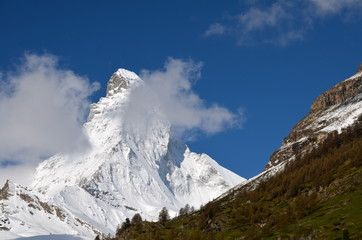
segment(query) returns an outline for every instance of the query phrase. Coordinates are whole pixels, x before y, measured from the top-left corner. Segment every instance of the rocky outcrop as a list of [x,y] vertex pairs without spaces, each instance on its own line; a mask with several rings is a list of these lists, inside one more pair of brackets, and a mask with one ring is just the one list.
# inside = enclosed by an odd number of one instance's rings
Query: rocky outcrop
[[128,89],[130,86],[138,83],[139,84],[141,80],[140,79],[135,73],[128,71],[124,69],[118,69],[118,71],[113,74],[108,82],[107,87],[107,96],[111,96],[117,93],[122,91],[122,89]]
[[128,85],[126,79],[118,74],[116,73],[115,73],[111,76],[110,80],[107,85],[107,95],[112,95],[116,91],[123,88],[124,89],[128,89]]
[[311,107],[311,112],[314,112],[327,109],[329,107],[337,104],[341,104],[347,100],[348,99],[357,95],[362,92],[362,78],[360,75],[359,77],[348,79],[338,84],[321,95],[314,101]]
[[9,180],[7,180],[7,182],[5,184],[1,190],[0,188],[0,200],[8,200],[8,199],[10,196],[9,190],[10,190]]
[[312,104],[309,114],[295,125],[289,135],[283,140],[282,147],[273,153],[266,167],[267,170],[271,167],[294,158],[297,154],[303,154],[310,151],[325,139],[332,131],[338,131],[354,122],[362,112],[362,72],[359,72],[350,78],[343,81],[320,95]]

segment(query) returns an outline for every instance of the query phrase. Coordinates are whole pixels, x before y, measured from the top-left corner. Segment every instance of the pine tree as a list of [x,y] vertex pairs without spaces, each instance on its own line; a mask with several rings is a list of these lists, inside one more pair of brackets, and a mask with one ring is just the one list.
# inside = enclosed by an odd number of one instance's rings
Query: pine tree
[[163,207],[159,214],[159,218],[158,219],[160,223],[165,224],[165,222],[169,221],[170,219],[169,212],[168,214],[168,209],[165,207]]
[[139,223],[142,222],[142,218],[140,214],[138,213],[137,213],[132,217],[131,222],[131,224],[134,225]]

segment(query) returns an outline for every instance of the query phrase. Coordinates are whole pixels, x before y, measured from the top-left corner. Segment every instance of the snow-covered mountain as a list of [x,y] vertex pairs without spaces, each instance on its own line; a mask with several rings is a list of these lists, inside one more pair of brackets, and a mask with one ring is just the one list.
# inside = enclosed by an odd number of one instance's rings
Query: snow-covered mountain
[[164,116],[157,105],[144,110],[142,115],[131,115],[130,103],[133,93],[146,85],[135,73],[120,68],[108,82],[106,97],[100,99],[98,103],[92,104],[88,119],[83,128],[88,144],[79,143],[81,151],[74,151],[70,153],[59,153],[38,165],[36,176],[31,189],[24,188],[9,181],[0,194],[0,238],[5,239],[1,236],[29,236],[47,234],[77,234],[91,239],[97,233],[112,234],[121,222],[139,212],[146,220],[156,220],[161,207],[168,207],[172,216],[182,207],[188,204],[197,208],[201,205],[213,199],[245,179],[222,167],[206,154],[197,154],[190,151],[187,146],[172,134],[171,125]]

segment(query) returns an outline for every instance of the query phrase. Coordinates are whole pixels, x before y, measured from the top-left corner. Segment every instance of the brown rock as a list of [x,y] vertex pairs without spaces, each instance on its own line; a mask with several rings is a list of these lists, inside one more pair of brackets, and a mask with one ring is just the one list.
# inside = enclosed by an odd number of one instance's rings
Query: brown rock
[[107,85],[107,96],[112,95],[118,92],[122,89],[128,89],[128,84],[127,80],[123,77],[120,76],[116,73],[114,73],[111,77]]
[[32,199],[29,195],[25,194],[20,194],[19,197],[24,201],[30,203],[30,202],[34,202],[33,197]]
[[9,196],[10,196],[9,191],[10,187],[9,189],[9,180],[7,180],[7,182],[5,184],[1,190],[0,188],[0,200],[8,200]]
[[357,73],[362,72],[362,63],[361,63],[358,68],[357,71]]
[[362,78],[360,77],[358,78],[354,78],[346,80],[338,84],[321,95],[314,101],[311,107],[311,112],[322,110],[323,110],[333,105],[340,104],[347,100],[347,99],[357,95],[357,94],[362,93]]

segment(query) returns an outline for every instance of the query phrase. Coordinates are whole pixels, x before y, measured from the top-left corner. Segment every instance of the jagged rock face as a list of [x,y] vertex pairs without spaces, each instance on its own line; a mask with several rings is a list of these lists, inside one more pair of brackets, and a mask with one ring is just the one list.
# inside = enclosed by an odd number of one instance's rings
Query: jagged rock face
[[329,107],[337,104],[341,104],[347,100],[348,99],[357,95],[362,92],[362,78],[361,76],[356,78],[346,80],[338,84],[332,88],[320,95],[313,103],[311,107],[311,112],[314,112],[327,109]]
[[107,85],[107,95],[110,95],[115,92],[116,89],[128,89],[128,85],[126,80],[125,78],[118,75],[119,74],[114,73],[111,77],[110,80]]
[[10,196],[9,189],[10,188],[9,185],[9,181],[7,181],[3,187],[4,188],[0,189],[0,200],[8,200],[9,196]]
[[118,71],[113,74],[108,82],[107,87],[107,97],[108,97],[127,89],[136,82],[140,82],[141,81],[139,77],[135,74],[132,72],[128,71],[124,69],[119,69]]
[[359,72],[350,78],[343,81],[320,95],[312,104],[309,114],[295,125],[289,135],[283,140],[282,147],[273,153],[266,167],[266,169],[292,159],[297,155],[305,153],[311,150],[321,142],[333,131],[339,131],[343,128],[348,126],[354,122],[362,112],[362,72]]

